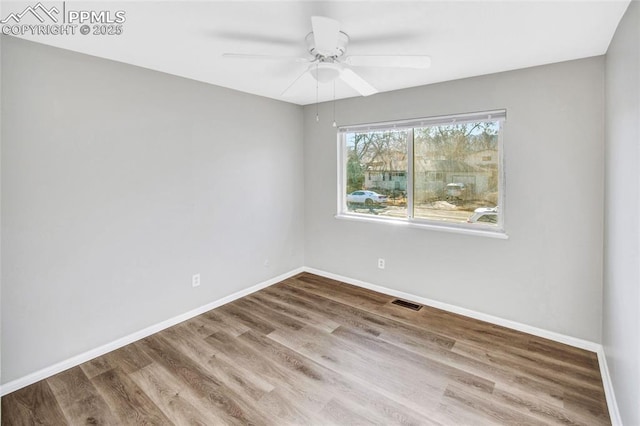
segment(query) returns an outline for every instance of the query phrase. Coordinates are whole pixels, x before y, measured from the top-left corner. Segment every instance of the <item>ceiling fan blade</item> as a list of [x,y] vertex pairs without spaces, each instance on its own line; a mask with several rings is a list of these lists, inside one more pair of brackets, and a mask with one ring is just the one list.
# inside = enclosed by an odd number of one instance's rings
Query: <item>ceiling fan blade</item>
[[376,34],[358,34],[355,40],[352,40],[352,46],[356,46],[359,48],[365,46],[372,46],[378,48],[382,45],[389,44],[412,42],[418,42],[419,36],[416,32],[404,30],[390,32],[380,28],[376,28]]
[[202,31],[201,34],[221,40],[227,40],[237,42],[268,44],[272,46],[277,45],[285,47],[296,47],[300,45],[300,40],[290,38],[271,34],[264,32],[256,33],[258,32],[248,33],[230,30],[210,30],[206,31]]
[[329,56],[335,53],[338,43],[338,38],[340,29],[339,26],[339,22],[330,18],[319,16],[311,16],[312,24],[312,28],[316,51],[321,54]]
[[352,66],[377,67],[407,68],[418,69],[425,69],[430,67],[431,63],[431,59],[429,56],[421,55],[357,55],[353,56],[348,56],[345,60],[346,63]]
[[312,60],[306,58],[291,56],[270,55],[254,54],[226,53],[223,53],[222,56],[226,58],[237,59],[249,59],[260,60],[283,61],[296,62],[300,63],[309,62]]
[[346,67],[342,69],[340,74],[340,78],[348,85],[357,91],[363,96],[368,96],[377,93],[378,91],[366,81],[357,74],[352,70]]
[[305,70],[294,80],[293,81],[281,94],[281,96],[285,96],[294,85],[309,71],[307,70]]

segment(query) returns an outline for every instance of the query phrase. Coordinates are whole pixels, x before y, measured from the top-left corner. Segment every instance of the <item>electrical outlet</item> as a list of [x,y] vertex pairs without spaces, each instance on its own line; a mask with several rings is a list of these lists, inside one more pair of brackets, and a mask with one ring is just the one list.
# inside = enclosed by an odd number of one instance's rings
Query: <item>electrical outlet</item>
[[200,286],[200,274],[194,274],[192,277],[192,287],[196,287]]
[[268,258],[264,260],[263,265],[264,267],[268,267],[270,266],[270,262]]
[[379,258],[378,261],[378,268],[381,269],[385,269],[385,259],[381,258]]

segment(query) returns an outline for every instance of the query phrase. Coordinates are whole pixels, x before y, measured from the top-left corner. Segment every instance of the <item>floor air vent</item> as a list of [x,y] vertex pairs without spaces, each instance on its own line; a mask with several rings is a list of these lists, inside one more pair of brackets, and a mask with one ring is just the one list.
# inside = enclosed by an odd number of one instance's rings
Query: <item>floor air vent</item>
[[392,304],[395,304],[412,310],[417,311],[421,309],[423,305],[419,305],[414,303],[399,299],[392,300]]

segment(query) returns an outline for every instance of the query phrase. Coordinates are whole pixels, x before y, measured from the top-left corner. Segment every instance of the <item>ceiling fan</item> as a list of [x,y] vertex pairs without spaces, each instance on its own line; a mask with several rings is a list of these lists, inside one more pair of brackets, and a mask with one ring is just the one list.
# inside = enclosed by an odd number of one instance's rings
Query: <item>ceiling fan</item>
[[330,18],[319,16],[311,16],[312,30],[306,37],[308,57],[299,57],[253,54],[224,53],[223,56],[229,58],[287,61],[309,64],[306,70],[298,77],[283,91],[283,95],[301,78],[307,73],[311,74],[320,84],[334,81],[338,78],[364,96],[372,95],[378,91],[351,68],[353,67],[384,67],[418,69],[425,69],[429,67],[431,62],[429,56],[419,55],[345,55],[350,39],[346,33],[341,31],[339,22]]

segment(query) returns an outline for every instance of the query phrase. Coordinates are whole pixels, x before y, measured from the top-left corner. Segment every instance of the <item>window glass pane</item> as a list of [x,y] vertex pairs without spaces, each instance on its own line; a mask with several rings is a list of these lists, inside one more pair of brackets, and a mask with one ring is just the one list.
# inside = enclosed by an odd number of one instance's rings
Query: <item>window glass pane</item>
[[456,223],[479,223],[483,225],[495,225],[498,221],[499,210],[495,209],[489,217],[480,213],[490,208],[495,208],[498,202],[499,166],[499,141],[500,121],[479,121],[472,123],[436,125],[414,129],[414,218]]
[[345,185],[347,210],[351,212],[402,218],[407,218],[407,146],[411,132],[406,130],[399,131],[381,131],[358,133],[348,133],[344,134],[346,147],[346,180]]

